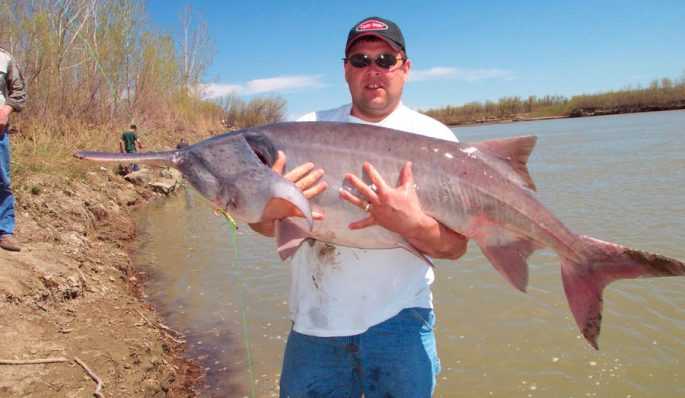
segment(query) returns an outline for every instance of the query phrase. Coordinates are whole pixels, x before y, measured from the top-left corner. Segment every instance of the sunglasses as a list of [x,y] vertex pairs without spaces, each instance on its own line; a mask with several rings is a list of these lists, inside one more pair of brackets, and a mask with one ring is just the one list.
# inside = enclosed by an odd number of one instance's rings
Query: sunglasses
[[383,69],[389,69],[398,63],[398,61],[406,62],[406,58],[397,58],[395,54],[385,53],[379,54],[375,59],[371,59],[369,55],[361,53],[357,53],[350,56],[342,59],[345,63],[349,62],[353,67],[358,68],[364,68],[374,63],[379,67]]

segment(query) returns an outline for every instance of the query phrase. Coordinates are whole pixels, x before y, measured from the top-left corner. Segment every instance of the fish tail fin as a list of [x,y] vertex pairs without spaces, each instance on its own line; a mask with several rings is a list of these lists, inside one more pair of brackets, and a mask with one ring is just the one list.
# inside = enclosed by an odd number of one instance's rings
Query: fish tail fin
[[114,152],[79,151],[74,153],[74,157],[80,159],[103,162],[131,162],[151,164],[158,164],[175,167],[178,163],[180,159],[180,154],[182,151],[176,150],[171,151],[153,152],[118,153]]
[[597,339],[600,333],[603,301],[602,294],[604,287],[616,280],[646,277],[656,277],[685,275],[685,264],[677,260],[656,254],[645,252],[586,236],[580,236],[574,246],[575,254],[574,258],[562,258],[561,267],[563,284],[567,299],[576,322],[584,337],[594,348],[598,349]]

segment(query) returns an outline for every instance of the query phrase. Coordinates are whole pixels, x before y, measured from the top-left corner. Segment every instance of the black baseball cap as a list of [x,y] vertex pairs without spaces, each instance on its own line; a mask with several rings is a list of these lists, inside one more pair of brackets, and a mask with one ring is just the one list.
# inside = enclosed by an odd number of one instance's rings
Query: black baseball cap
[[387,43],[396,50],[401,50],[406,54],[405,41],[400,29],[393,21],[378,17],[368,17],[354,25],[349,32],[345,49],[345,55],[356,40],[365,36],[375,36]]

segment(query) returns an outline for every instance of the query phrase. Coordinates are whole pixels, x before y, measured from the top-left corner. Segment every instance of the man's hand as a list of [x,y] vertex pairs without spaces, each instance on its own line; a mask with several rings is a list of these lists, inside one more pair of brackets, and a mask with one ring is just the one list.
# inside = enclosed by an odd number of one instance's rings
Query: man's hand
[[[276,159],[271,169],[293,183],[302,191],[305,198],[310,199],[322,193],[327,187],[326,182],[321,180],[324,174],[323,169],[314,169],[314,163],[305,163],[295,168],[284,175],[283,174],[286,162],[286,156],[282,151],[278,151]],[[281,200],[271,200],[264,209],[261,222],[249,224],[252,229],[263,235],[270,236],[274,236],[274,221],[280,219],[295,216],[303,216],[297,209],[288,202]],[[319,220],[323,218],[322,212],[313,211],[312,215],[314,219]]]
[[346,174],[345,178],[364,198],[358,197],[344,189],[340,189],[340,197],[368,212],[368,216],[349,225],[349,229],[360,229],[375,225],[381,226],[402,236],[423,253],[438,258],[457,258],[465,253],[467,241],[465,237],[444,226],[423,211],[416,191],[417,187],[414,181],[411,162],[407,162],[401,170],[396,188],[389,186],[375,168],[366,161],[362,167],[372,182],[372,186],[367,185],[358,177],[352,174]]
[[0,105],[0,132],[2,132],[8,124],[9,122],[9,115],[13,110],[14,109],[10,106],[5,104],[6,105]]

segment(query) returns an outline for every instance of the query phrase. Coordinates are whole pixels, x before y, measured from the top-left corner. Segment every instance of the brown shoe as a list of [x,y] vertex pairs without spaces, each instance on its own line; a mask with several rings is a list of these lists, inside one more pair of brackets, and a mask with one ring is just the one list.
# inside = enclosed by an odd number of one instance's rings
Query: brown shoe
[[21,249],[18,243],[11,234],[4,234],[0,236],[0,248],[10,251],[19,252]]

